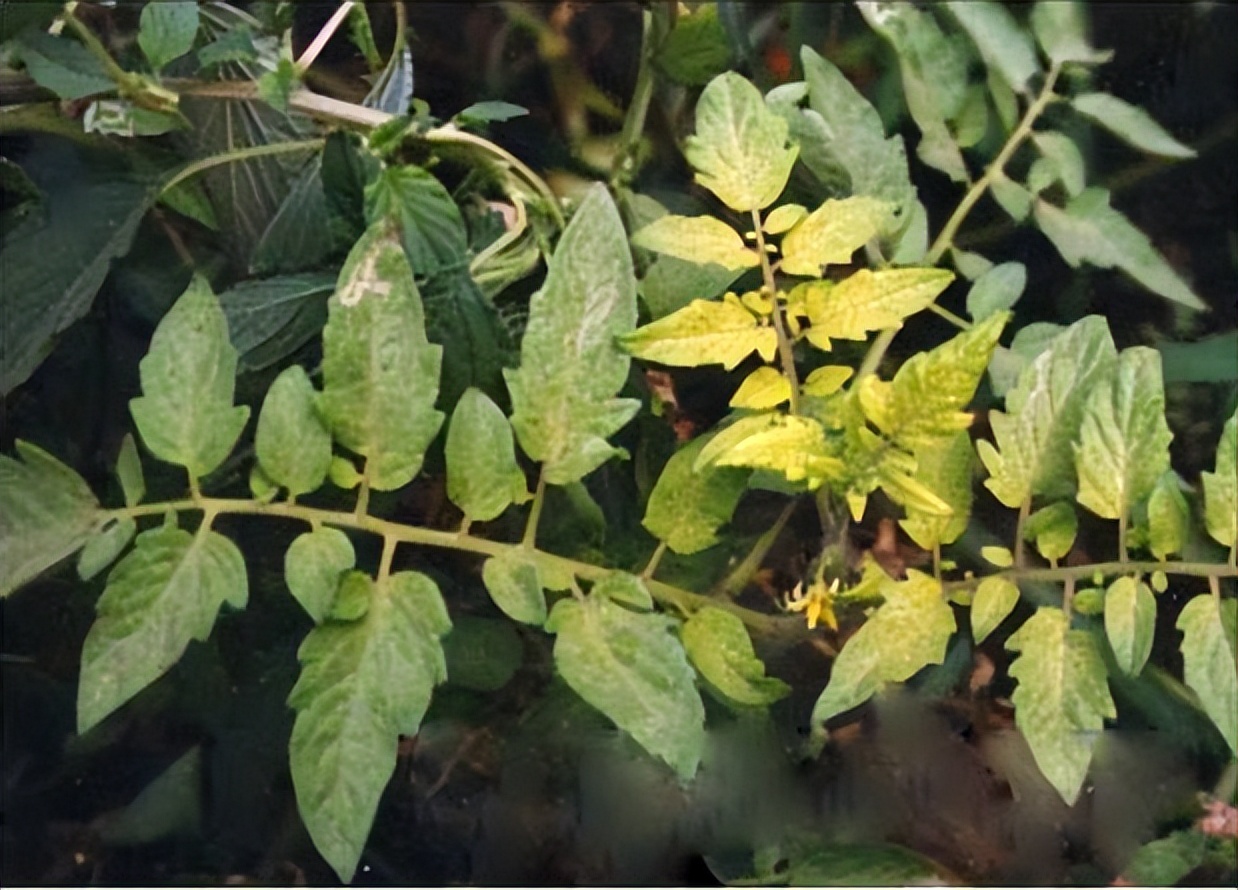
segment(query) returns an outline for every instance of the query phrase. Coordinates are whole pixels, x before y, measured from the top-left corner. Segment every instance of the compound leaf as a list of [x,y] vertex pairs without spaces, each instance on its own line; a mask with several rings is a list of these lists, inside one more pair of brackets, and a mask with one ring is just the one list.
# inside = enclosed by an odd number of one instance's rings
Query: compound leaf
[[157,326],[149,350],[139,365],[143,396],[130,400],[130,411],[147,448],[160,459],[185,467],[192,478],[198,479],[218,467],[231,451],[249,416],[249,406],[233,406],[237,354],[228,338],[227,322],[215,295],[204,278],[197,276]]
[[688,217],[667,214],[638,230],[632,237],[633,245],[687,261],[700,264],[714,263],[728,270],[737,270],[756,267],[760,264],[760,258],[756,251],[746,246],[739,233],[721,220],[708,216]]
[[744,706],[765,706],[786,696],[791,690],[782,680],[766,676],[764,663],[755,655],[751,639],[741,620],[731,613],[714,607],[706,607],[694,613],[684,626],[682,633],[683,644],[691,661],[706,680],[727,699]]
[[736,298],[729,296],[721,302],[694,300],[682,309],[620,337],[619,341],[623,348],[636,357],[669,365],[692,366],[720,363],[729,371],[755,350],[767,362],[772,360],[777,348],[777,336],[774,327],[764,324]]
[[1205,503],[1205,522],[1210,535],[1223,546],[1232,550],[1238,548],[1238,412],[1225,423],[1216,454],[1215,472],[1203,472],[1201,477]]
[[786,120],[770,110],[754,85],[735,72],[726,72],[713,79],[702,92],[696,108],[696,134],[687,138],[684,155],[696,172],[696,181],[716,195],[732,209],[744,213],[766,207],[776,199],[784,188],[798,153],[798,148],[788,144],[788,125]]
[[928,664],[940,664],[944,659],[949,638],[956,628],[953,613],[942,594],[941,584],[932,577],[910,569],[906,581],[884,583],[880,591],[885,601],[847,642],[834,663],[829,683],[815,704],[811,717],[813,725],[819,727],[832,717],[866,701],[887,683],[905,681]]
[[292,497],[314,491],[325,481],[331,458],[331,435],[318,414],[316,393],[304,369],[297,364],[285,369],[272,383],[267,393],[259,416],[255,438],[256,453],[263,470],[271,480],[286,488]]
[[1107,93],[1085,93],[1073,97],[1070,102],[1077,111],[1100,124],[1135,148],[1151,153],[1172,158],[1191,158],[1196,156],[1196,152],[1175,139],[1142,109]]
[[1089,315],[1069,327],[1021,371],[1016,384],[1006,396],[1006,412],[991,411],[989,417],[996,445],[980,440],[977,450],[991,477],[984,483],[1005,506],[1017,508],[1035,493],[1055,498],[1074,496],[1075,487],[1074,460],[1071,443],[1077,438],[1087,398],[1094,389],[1106,385],[1116,363],[1116,351],[1105,319]]
[[982,579],[976,590],[970,610],[973,639],[977,645],[984,641],[1006,618],[1013,610],[1019,599],[1019,588],[1009,579],[997,576],[990,576]]
[[463,394],[454,409],[446,440],[447,495],[471,520],[488,521],[497,517],[512,503],[522,503],[529,498],[525,476],[516,462],[514,442],[510,424],[501,410],[485,393],[470,387]]
[[88,730],[174,666],[191,640],[206,640],[223,603],[239,609],[247,604],[248,590],[244,560],[238,548],[228,538],[203,527],[195,535],[169,524],[138,534],[134,550],[113,569],[96,607],[97,617],[84,642],[77,705],[78,733]]
[[867,196],[855,196],[839,200],[828,200],[787,232],[781,244],[782,255],[781,269],[790,275],[821,276],[823,266],[849,263],[853,253],[878,234],[893,208],[890,204]]
[[749,474],[745,470],[710,464],[697,468],[696,463],[701,452],[714,436],[699,436],[678,450],[667,462],[649,498],[642,523],[649,532],[662,541],[674,552],[685,555],[703,550],[718,543],[717,530],[730,520],[736,506],[746,487]]
[[1238,755],[1238,642],[1238,600],[1230,599],[1219,600],[1211,594],[1195,596],[1180,613],[1176,626],[1184,635],[1182,646],[1185,682],[1196,694],[1204,711],[1212,720],[1232,750]]
[[20,461],[0,454],[0,563],[5,567],[0,576],[0,596],[6,596],[45,570],[76,551],[91,537],[100,507],[88,485],[76,472],[33,444],[18,439],[15,445]]
[[1118,667],[1127,675],[1134,676],[1139,674],[1151,653],[1156,619],[1156,605],[1153,593],[1147,585],[1131,576],[1124,576],[1115,580],[1106,591],[1104,603],[1104,624],[1107,637]]
[[1103,719],[1117,717],[1107,686],[1104,661],[1094,637],[1085,631],[1070,629],[1068,616],[1058,607],[1042,607],[1007,640],[1006,648],[1020,653],[1008,671],[1019,683],[1012,696],[1016,709],[1016,725],[1029,744],[1038,767],[1066,803],[1071,806],[1077,798],[1087,772],[1095,742],[1103,728]]
[[493,601],[510,619],[531,625],[540,626],[547,620],[547,607],[536,561],[530,553],[518,548],[509,548],[502,553],[487,560],[483,567],[483,582]]
[[359,621],[326,623],[309,632],[298,652],[302,672],[287,701],[297,712],[290,742],[291,769],[299,810],[316,847],[345,883],[352,878],[383,791],[395,767],[399,736],[417,734],[434,686],[446,680],[446,665],[440,640],[452,627],[439,590],[429,578],[416,572],[400,572],[380,581],[367,613]]
[[345,533],[337,529],[321,528],[299,535],[290,545],[285,555],[284,565],[285,581],[291,593],[315,622],[319,624],[326,620],[334,604],[343,574],[354,567],[356,561],[353,546]]
[[1159,352],[1149,347],[1132,347],[1119,354],[1116,372],[1105,384],[1097,386],[1087,399],[1081,424],[1079,442],[1074,446],[1079,484],[1078,501],[1101,517],[1117,519],[1127,516],[1132,506],[1150,494],[1157,480],[1169,465],[1168,447],[1172,437],[1165,419]]
[[635,279],[627,239],[620,216],[604,185],[592,186],[564,232],[554,253],[544,286],[533,296],[521,350],[521,367],[504,371],[513,404],[512,423],[524,452],[542,463],[546,482],[559,485],[577,481],[620,451],[606,440],[629,421],[640,405],[636,400],[614,398],[627,379],[630,360],[615,344],[615,338],[633,330],[637,315]]
[[807,335],[810,342],[822,349],[831,349],[830,338],[862,340],[873,331],[900,327],[903,319],[927,307],[953,280],[953,274],[947,270],[923,268],[876,270],[862,269],[838,283],[823,281],[806,282],[794,288],[789,295],[789,310],[809,319],[812,326]]
[[1034,211],[1037,224],[1072,268],[1084,261],[1100,268],[1118,268],[1152,292],[1192,309],[1203,310],[1207,307],[1153,246],[1147,236],[1132,224],[1127,217],[1110,206],[1110,191],[1094,187],[1085,189],[1062,209],[1042,199],[1036,199]]
[[558,672],[576,693],[635,739],[646,751],[668,763],[683,780],[694,776],[704,747],[704,708],[695,686],[695,677],[682,645],[671,632],[674,622],[661,614],[632,612],[604,597],[592,596],[583,601],[564,599],[553,608],[545,629],[556,635],[554,657]]
[[355,245],[341,271],[337,290],[328,303],[329,319],[323,331],[323,366],[324,390],[319,400],[320,411],[338,442],[367,459],[365,473],[373,490],[391,490],[407,484],[420,470],[426,450],[441,426],[443,414],[433,408],[438,392],[442,349],[426,339],[422,302],[405,253],[388,223],[381,221],[370,227]]

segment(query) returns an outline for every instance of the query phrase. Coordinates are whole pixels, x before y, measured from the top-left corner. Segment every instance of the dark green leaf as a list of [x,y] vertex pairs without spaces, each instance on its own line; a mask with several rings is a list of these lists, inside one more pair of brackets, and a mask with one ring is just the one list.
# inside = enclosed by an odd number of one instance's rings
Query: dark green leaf
[[389,217],[398,223],[402,236],[402,242],[415,277],[430,277],[463,267],[466,262],[467,236],[459,209],[444,186],[426,170],[413,166],[392,166],[385,169],[378,179],[366,189],[366,216],[372,222],[382,217]]
[[1213,383],[1238,381],[1238,330],[1219,334],[1190,343],[1163,341],[1155,344],[1162,357],[1165,383],[1204,382]]
[[335,253],[336,241],[330,222],[321,176],[322,161],[315,157],[304,168],[258,242],[250,259],[250,272],[258,276],[303,272],[326,265]]
[[908,849],[890,844],[837,844],[818,848],[802,858],[792,859],[788,882],[790,886],[931,886],[943,883],[942,876],[932,861]]
[[455,621],[452,630],[442,641],[451,685],[484,692],[496,692],[508,683],[523,662],[523,645],[520,637],[509,621],[463,616]]
[[453,404],[468,387],[475,387],[497,397],[503,392],[502,369],[514,355],[514,349],[499,314],[478,287],[465,267],[430,278],[422,288],[428,338],[443,348],[440,403]]
[[76,100],[97,94],[115,91],[116,86],[97,59],[80,43],[66,37],[54,36],[39,30],[31,30],[22,34],[15,42],[16,52],[33,80],[65,100]]
[[263,369],[282,360],[295,351],[321,330],[327,319],[327,300],[336,285],[336,276],[324,273],[307,273],[244,281],[219,295],[219,301],[227,319],[231,340],[240,354],[239,364],[242,370],[252,371]]
[[1129,886],[1173,886],[1179,884],[1184,877],[1204,862],[1207,854],[1207,836],[1196,830],[1183,829],[1141,846],[1122,870],[1122,878]]
[[138,44],[156,72],[162,69],[167,63],[184,55],[192,49],[199,25],[198,3],[179,0],[161,0],[147,3],[141,12]]
[[660,47],[655,58],[656,63],[669,78],[685,86],[702,86],[731,67],[731,52],[725,29],[719,19],[717,4],[705,2],[689,13],[681,12],[674,26]]

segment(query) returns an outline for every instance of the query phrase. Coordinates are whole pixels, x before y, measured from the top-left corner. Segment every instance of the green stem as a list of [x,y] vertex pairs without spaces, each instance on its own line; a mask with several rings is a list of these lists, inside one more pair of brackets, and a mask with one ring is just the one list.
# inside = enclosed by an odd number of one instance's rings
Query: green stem
[[1238,578],[1238,569],[1221,563],[1207,563],[1180,561],[1139,561],[1127,562],[1111,561],[1103,563],[1075,566],[1024,568],[1014,567],[987,575],[947,582],[942,586],[946,590],[965,590],[976,586],[986,577],[1000,577],[1016,582],[1063,582],[1069,579],[1088,579],[1097,574],[1104,576],[1161,571],[1168,575],[1181,575],[1213,579]]
[[1025,544],[1024,531],[1030,513],[1031,499],[1030,494],[1020,505],[1016,525],[1013,553],[1014,567],[1022,567],[1024,563]]
[[290,153],[319,151],[326,143],[322,138],[297,141],[280,142],[237,149],[210,156],[187,164],[174,174],[162,187],[160,194],[166,194],[182,182],[208,170],[223,165],[242,162],[256,158]]
[[665,20],[669,6],[665,4],[657,4],[653,10],[645,9],[642,14],[642,40],[638,73],[632,97],[627,110],[620,136],[619,147],[613,162],[611,181],[612,187],[629,185],[635,176],[640,143],[656,83],[654,58],[666,34]]
[[539,474],[538,480],[522,540],[522,546],[529,548],[535,548],[536,535],[545,499],[546,484],[544,469]]
[[758,537],[752,548],[744,558],[714,589],[711,596],[732,598],[740,593],[754,575],[793,514],[797,501],[793,499],[787,503],[774,524]]
[[368,506],[370,495],[369,464],[367,459],[365,468],[362,473],[358,489],[358,495],[354,511],[354,514],[358,517],[364,517],[368,515]]
[[640,577],[644,580],[650,580],[653,576],[661,560],[668,548],[666,541],[659,541],[645,568],[642,572]]
[[388,536],[384,536],[382,553],[380,559],[380,563],[376,579],[380,582],[389,577],[393,560],[394,552],[398,542],[392,537]]
[[773,306],[771,315],[776,333],[778,352],[783,371],[790,385],[790,414],[798,414],[800,405],[799,382],[794,360],[792,340],[788,336],[782,313],[782,308],[777,295],[777,289],[763,234],[759,212],[754,208],[750,213],[755,235],[755,248],[759,255],[763,279],[763,286]]
[[930,303],[927,308],[942,318],[960,329],[965,331],[971,329],[972,324],[959,316],[940,306],[936,303]]
[[1118,561],[1126,564],[1128,556],[1127,548],[1126,544],[1128,520],[1126,511],[1122,510],[1118,520]]
[[1073,606],[1073,600],[1075,593],[1076,579],[1072,578],[1067,578],[1064,583],[1063,600],[1062,610],[1069,616]]
[[72,1],[65,4],[62,18],[89,52],[98,60],[108,77],[116,82],[119,92],[133,91],[140,82],[141,78],[133,73],[125,70],[114,60],[107,49],[98,38],[75,14],[77,3]]

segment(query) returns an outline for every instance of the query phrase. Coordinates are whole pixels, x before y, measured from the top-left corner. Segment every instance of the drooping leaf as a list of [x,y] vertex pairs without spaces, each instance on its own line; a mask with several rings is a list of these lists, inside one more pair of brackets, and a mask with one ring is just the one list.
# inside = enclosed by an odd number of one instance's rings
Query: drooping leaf
[[782,255],[781,270],[792,275],[820,276],[825,265],[849,263],[853,253],[878,234],[893,209],[889,203],[864,196],[854,196],[840,200],[829,199],[786,233],[781,245]]
[[406,257],[388,223],[381,222],[371,227],[356,245],[340,273],[339,285],[328,306],[329,320],[323,332],[323,366],[324,388],[318,405],[337,442],[367,458],[365,472],[371,487],[378,491],[400,488],[420,471],[425,452],[442,424],[443,414],[435,409],[442,349],[426,340],[422,303]]
[[197,275],[156,328],[148,352],[139,365],[143,395],[130,401],[130,410],[145,446],[160,459],[185,467],[193,478],[200,478],[218,467],[230,453],[249,416],[249,407],[233,405],[237,355],[228,338],[226,317],[206,280]]
[[239,367],[245,371],[260,370],[282,361],[320,332],[327,319],[327,301],[336,284],[337,276],[323,273],[302,273],[240,282],[218,296],[227,321],[231,339],[239,354]]
[[988,363],[999,336],[1010,316],[1008,312],[994,314],[932,350],[918,353],[902,365],[891,382],[887,383],[872,375],[862,382],[859,393],[865,416],[893,441],[910,450],[931,447],[942,437],[949,436],[971,424],[971,415],[961,411],[971,400]]
[[696,467],[697,458],[713,436],[705,435],[696,438],[672,455],[663,469],[649,498],[642,523],[649,532],[662,541],[674,552],[686,555],[711,547],[718,542],[717,530],[730,519],[745,489],[749,473],[741,469],[711,465]]
[[1113,519],[1125,518],[1132,506],[1146,498],[1161,475],[1169,466],[1169,446],[1172,436],[1165,419],[1163,386],[1161,378],[1159,353],[1149,347],[1132,347],[1119,354],[1116,372],[1105,384],[1097,386],[1087,399],[1081,424],[1079,442],[1074,446],[1079,484],[1078,501],[1102,517]]
[[743,408],[755,410],[766,410],[777,406],[789,400],[791,396],[791,385],[785,376],[778,370],[770,366],[764,366],[757,369],[744,380],[729,402],[732,408]]
[[344,882],[351,881],[383,791],[395,767],[399,735],[416,735],[435,686],[446,679],[446,666],[440,639],[452,626],[437,586],[427,577],[416,572],[399,572],[379,583],[370,609],[361,620],[344,623],[329,622],[312,630],[300,647],[301,675],[288,700],[297,713],[290,742],[291,771],[300,814],[316,847]]
[[1224,424],[1216,455],[1215,472],[1205,472],[1200,475],[1204,493],[1206,526],[1210,535],[1224,547],[1238,550],[1238,412]]
[[112,563],[131,541],[136,533],[136,523],[131,517],[122,517],[114,520],[88,540],[80,552],[77,567],[79,577],[83,580],[89,580]]
[[627,379],[630,362],[614,341],[634,328],[637,315],[634,272],[621,218],[604,185],[592,186],[562,236],[552,258],[544,287],[531,299],[529,320],[522,340],[520,368],[503,372],[513,401],[512,423],[522,448],[532,458],[542,462],[545,481],[558,485],[577,481],[620,452],[606,440],[629,421],[640,405],[636,400],[614,398]]
[[1196,156],[1196,152],[1173,137],[1143,110],[1107,93],[1096,92],[1075,95],[1070,102],[1077,111],[1100,124],[1137,149],[1171,158],[1191,158]]
[[371,89],[364,99],[364,105],[396,116],[404,115],[408,112],[414,91],[414,68],[410,48],[406,44],[394,48],[388,61],[376,78]]
[[777,348],[777,332],[746,308],[737,298],[730,295],[721,302],[695,300],[682,309],[620,337],[619,342],[632,356],[669,365],[692,366],[720,363],[728,370],[732,369],[755,350],[766,361],[772,361]]
[[449,497],[471,520],[486,521],[494,519],[513,503],[521,503],[528,499],[527,481],[516,461],[511,427],[506,417],[494,402],[480,390],[469,388],[460,398],[453,413],[446,440],[447,492]]
[[18,439],[14,446],[21,461],[0,454],[0,565],[5,566],[0,576],[0,597],[6,596],[45,570],[76,551],[90,538],[97,518],[99,505],[88,485],[76,472],[33,444]]
[[529,552],[513,547],[496,556],[489,558],[483,566],[483,582],[493,601],[508,617],[520,622],[537,626],[544,624],[547,618],[546,600],[535,559]]
[[1016,509],[1035,493],[1055,498],[1072,497],[1075,491],[1074,459],[1071,444],[1078,436],[1087,398],[1098,387],[1106,386],[1118,359],[1106,321],[1098,316],[1086,316],[1052,340],[1051,345],[1021,371],[1016,386],[1006,395],[1006,413],[991,411],[989,417],[996,445],[980,440],[976,448],[991,477],[984,483],[1003,504]]
[[135,547],[112,571],[96,607],[97,617],[83,644],[81,674],[77,703],[78,733],[87,731],[169,670],[179,659],[191,640],[206,640],[223,603],[239,609],[247,605],[248,590],[244,559],[235,544],[220,534],[202,527],[195,535],[169,524],[138,534]]
[[[1082,193],[1086,185],[1084,160],[1076,141],[1064,134],[1054,131],[1037,131],[1032,134],[1032,140],[1042,156],[1029,172],[1028,185],[1032,192],[1037,194],[1056,180],[1062,183],[1069,196],[1073,198]],[[1044,169],[1043,182],[1037,180],[1039,174],[1035,171]]]
[[590,592],[590,596],[600,596],[605,597],[619,604],[643,611],[651,611],[654,606],[653,598],[643,580],[637,576],[623,571],[615,571],[605,576],[594,584]]
[[645,750],[669,764],[682,779],[690,779],[696,772],[705,742],[704,711],[684,649],[671,631],[673,622],[665,616],[653,613],[637,614],[603,597],[589,597],[583,602],[568,598],[556,604],[545,627],[556,636],[554,656],[558,672],[577,694],[634,738]]
[[1196,694],[1204,711],[1212,720],[1232,750],[1238,755],[1238,639],[1238,600],[1217,598],[1207,594],[1194,597],[1183,609],[1175,625],[1184,635],[1182,646],[1185,682]]
[[522,106],[499,100],[488,100],[471,104],[457,113],[455,119],[471,123],[476,122],[480,123],[503,122],[528,115],[530,110]]
[[325,481],[332,454],[330,433],[319,416],[316,401],[317,394],[304,369],[296,364],[284,370],[273,382],[265,397],[256,430],[255,445],[258,460],[267,476],[273,481],[286,488],[292,497],[317,490]]
[[755,654],[750,637],[741,620],[732,613],[713,607],[706,607],[693,614],[684,626],[682,633],[683,644],[691,661],[704,678],[727,699],[744,706],[765,706],[786,696],[791,689],[778,678],[766,676],[765,665]]
[[1103,728],[1103,719],[1117,717],[1107,686],[1104,662],[1094,637],[1085,631],[1070,629],[1068,617],[1059,608],[1042,607],[1007,640],[1006,648],[1020,653],[1008,671],[1019,683],[1012,696],[1016,711],[1016,725],[1029,744],[1038,767],[1066,803],[1072,805],[1077,798],[1091,761],[1093,747]]
[[1085,6],[1076,0],[1040,0],[1033,8],[1030,21],[1037,40],[1045,54],[1053,63],[1077,62],[1091,64],[1107,61],[1112,55],[1112,51],[1094,49],[1088,40]]
[[126,506],[131,507],[141,502],[147,491],[140,457],[132,433],[126,433],[122,440],[115,468],[115,473],[121,486]]
[[18,56],[32,79],[41,86],[53,92],[62,100],[73,101],[97,94],[114,91],[116,86],[100,62],[84,45],[67,37],[55,36],[38,29],[30,29],[18,37],[14,44]]
[[930,576],[909,569],[907,581],[883,583],[880,591],[885,601],[847,642],[834,663],[829,683],[815,704],[811,719],[814,726],[819,727],[832,717],[865,702],[887,683],[904,682],[926,665],[942,663],[949,639],[956,628],[954,616],[943,595],[940,583]]
[[809,319],[812,326],[807,335],[810,342],[822,349],[831,349],[830,338],[863,340],[873,331],[900,327],[904,319],[927,307],[953,281],[953,274],[946,270],[922,268],[875,270],[861,269],[840,282],[820,281],[806,282],[794,288],[789,295],[789,310]]
[[1024,527],[1024,539],[1035,542],[1036,548],[1044,558],[1053,561],[1060,559],[1070,551],[1076,538],[1078,521],[1075,511],[1068,502],[1058,501],[1042,508],[1029,515]]
[[738,232],[722,221],[709,216],[687,217],[668,214],[643,227],[632,236],[632,243],[636,246],[690,262],[716,264],[730,270],[753,268],[761,263],[756,251],[746,246]]
[[161,2],[146,3],[142,11],[139,24],[138,43],[156,73],[170,62],[186,54],[192,49],[199,25],[199,13],[197,0],[161,0]]
[[726,72],[715,78],[703,90],[696,108],[696,133],[685,142],[684,155],[696,172],[696,181],[716,195],[733,210],[744,212],[763,209],[775,200],[784,188],[798,152],[794,145],[788,146],[788,126],[786,121],[768,109],[760,93],[753,84],[735,72]]
[[1139,674],[1151,653],[1156,619],[1156,602],[1153,594],[1146,584],[1132,576],[1122,576],[1114,581],[1106,591],[1104,605],[1104,625],[1109,644],[1119,668],[1128,675],[1135,676]]
[[842,477],[845,466],[827,447],[823,426],[811,417],[770,412],[741,418],[720,432],[703,447],[693,466],[704,469],[710,465],[770,470],[780,473],[790,482],[804,480],[810,489],[814,489],[827,479]]
[[1173,554],[1181,551],[1187,539],[1191,511],[1180,488],[1179,477],[1172,471],[1166,471],[1158,479],[1149,498],[1147,506],[1149,548],[1157,559],[1164,560]]
[[365,199],[366,216],[372,223],[387,216],[398,223],[403,245],[416,277],[432,276],[461,267],[466,263],[467,236],[459,209],[444,186],[431,174],[420,167],[405,166],[389,166],[366,188]]
[[982,579],[975,592],[970,611],[972,632],[974,641],[977,645],[984,641],[1011,613],[1019,600],[1019,591],[1017,586],[1009,579],[998,576],[989,576]]
[[994,314],[1012,308],[1022,295],[1026,286],[1027,272],[1026,268],[1021,262],[1009,262],[996,265],[976,279],[966,298],[967,311],[974,321],[981,321]]
[[905,519],[900,520],[900,524],[912,539],[920,546],[927,549],[953,543],[966,529],[972,505],[972,471],[974,462],[971,441],[966,432],[960,431],[953,436],[916,452],[916,479],[923,484],[950,508],[952,514],[944,516],[909,507]]
[[944,4],[971,38],[988,68],[998,73],[1010,88],[1019,93],[1025,92],[1030,78],[1041,71],[1032,40],[1003,4],[989,0],[982,2],[954,0]]
[[674,81],[686,86],[701,86],[731,67],[732,54],[725,29],[720,20],[716,3],[703,3],[694,10],[680,12],[672,29],[659,48],[655,60],[659,68]]
[[1152,292],[1192,309],[1203,310],[1207,307],[1153,246],[1149,239],[1122,214],[1110,206],[1110,191],[1095,187],[1086,189],[1062,208],[1038,198],[1034,208],[1037,224],[1071,266],[1076,268],[1082,261],[1101,268],[1118,268]]
[[316,624],[322,624],[327,619],[336,598],[342,576],[356,565],[354,549],[347,535],[338,529],[323,527],[299,535],[291,544],[285,554],[284,566],[285,580],[290,591]]

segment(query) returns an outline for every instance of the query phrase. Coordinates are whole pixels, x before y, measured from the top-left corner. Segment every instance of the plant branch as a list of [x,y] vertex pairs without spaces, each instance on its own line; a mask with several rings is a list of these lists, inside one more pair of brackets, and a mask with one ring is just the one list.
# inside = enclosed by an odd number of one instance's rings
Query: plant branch
[[764,289],[768,294],[772,304],[771,315],[776,333],[778,352],[783,371],[790,385],[790,413],[799,414],[799,382],[794,360],[792,341],[788,335],[782,314],[782,308],[777,297],[777,290],[772,267],[766,247],[759,214],[754,208],[750,213],[752,223],[754,228],[755,246],[760,258]]
[[538,480],[522,540],[522,545],[529,548],[534,548],[537,530],[540,520],[540,516],[544,505],[546,486],[544,468],[539,474]]
[[611,180],[612,187],[629,184],[635,176],[640,143],[656,83],[654,57],[666,35],[670,4],[660,3],[642,12],[642,40],[638,73],[632,96],[625,117],[620,136],[619,147],[613,162]]
[[645,568],[640,575],[642,579],[647,581],[652,578],[661,560],[668,548],[666,541],[659,541]]
[[1238,568],[1220,563],[1208,563],[1181,561],[1149,561],[1124,562],[1114,561],[1075,566],[1023,568],[1015,567],[982,576],[947,582],[942,586],[945,591],[964,590],[977,586],[985,577],[1000,577],[1016,582],[1064,582],[1069,579],[1088,579],[1097,574],[1104,576],[1144,574],[1159,571],[1169,574],[1215,579],[1238,578]]
[[302,73],[310,67],[356,4],[355,0],[344,0],[295,63],[297,70]]
[[289,153],[318,151],[326,144],[322,138],[296,141],[279,142],[236,149],[207,157],[187,164],[174,174],[161,188],[160,195],[166,194],[182,182],[210,169],[227,164],[242,162],[256,158]]

